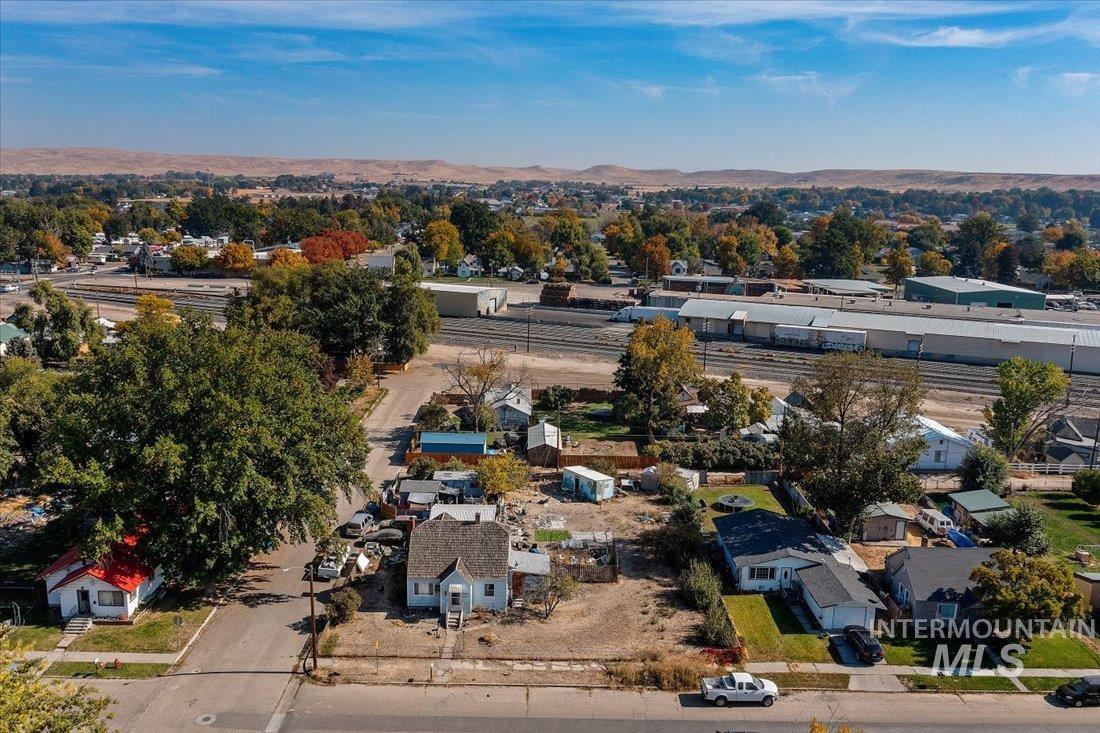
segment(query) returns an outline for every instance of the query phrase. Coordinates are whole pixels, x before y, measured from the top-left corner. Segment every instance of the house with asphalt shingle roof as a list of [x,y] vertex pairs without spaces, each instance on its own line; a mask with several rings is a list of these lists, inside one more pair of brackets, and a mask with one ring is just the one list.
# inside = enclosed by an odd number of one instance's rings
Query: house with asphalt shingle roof
[[475,607],[498,611],[508,608],[510,587],[510,542],[508,530],[501,524],[491,521],[464,522],[445,515],[420,524],[410,534],[408,550],[406,599],[409,608],[436,608],[441,615],[455,614],[460,621],[469,616]]
[[904,547],[886,557],[884,572],[893,599],[904,611],[906,617],[914,619],[961,619],[974,616],[977,612],[977,600],[973,592],[970,576],[974,569],[990,558],[994,550],[990,548],[933,547]]
[[721,548],[733,575],[736,587],[741,591],[754,592],[795,591],[818,624],[827,631],[855,624],[872,630],[877,612],[886,609],[857,570],[839,561],[837,553],[802,519],[782,515],[763,509],[752,510],[724,515],[714,520]]

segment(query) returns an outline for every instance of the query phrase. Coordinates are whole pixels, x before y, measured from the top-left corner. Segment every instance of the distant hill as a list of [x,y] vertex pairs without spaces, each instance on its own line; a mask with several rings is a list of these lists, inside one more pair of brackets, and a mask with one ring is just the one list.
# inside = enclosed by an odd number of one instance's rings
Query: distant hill
[[774,187],[846,187],[863,186],[890,190],[933,189],[948,191],[982,191],[1011,188],[1100,189],[1100,175],[1073,175],[963,172],[916,169],[875,170],[867,169],[831,169],[792,173],[764,170],[719,170],[686,172],[674,169],[637,169],[614,165],[596,165],[582,170],[542,166],[519,167],[460,165],[441,160],[394,160],[335,158],[298,158],[173,154],[101,148],[0,148],[0,171],[10,174],[80,174],[129,173],[153,176],[167,171],[188,172],[202,171],[220,175],[274,176],[281,174],[304,175],[330,173],[341,179],[377,182],[402,181],[428,182],[439,181],[487,184],[502,180],[569,180],[656,188],[701,186]]

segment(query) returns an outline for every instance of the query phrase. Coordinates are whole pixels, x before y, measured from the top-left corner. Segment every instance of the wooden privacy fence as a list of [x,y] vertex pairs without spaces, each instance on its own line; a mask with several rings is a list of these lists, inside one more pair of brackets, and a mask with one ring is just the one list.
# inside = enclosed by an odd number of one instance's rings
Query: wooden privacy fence
[[557,461],[557,468],[563,468],[568,466],[585,465],[591,461],[609,462],[618,470],[643,469],[655,465],[659,462],[656,458],[649,456],[627,456],[600,454],[559,454]]

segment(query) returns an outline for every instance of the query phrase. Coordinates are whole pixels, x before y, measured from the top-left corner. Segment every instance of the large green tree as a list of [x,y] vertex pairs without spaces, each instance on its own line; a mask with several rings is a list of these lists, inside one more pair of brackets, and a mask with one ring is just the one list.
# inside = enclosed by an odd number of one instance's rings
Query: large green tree
[[1053,363],[1034,361],[1021,357],[1013,357],[997,366],[997,379],[1000,395],[984,412],[987,434],[994,446],[1011,460],[1024,451],[1038,438],[1041,430],[1061,407],[1070,381],[1062,369]]
[[1072,569],[1045,557],[1033,557],[1003,549],[994,552],[991,560],[975,569],[971,575],[975,594],[981,604],[983,616],[992,620],[1011,622],[1016,621],[1030,621],[1038,619],[1067,621],[1084,618],[1088,610],[1087,604],[1075,586]]
[[112,699],[90,686],[79,686],[42,677],[44,662],[25,659],[8,650],[1,650],[0,655],[0,730],[16,733],[107,733],[109,729],[107,722],[113,715],[107,711]]
[[55,289],[49,281],[44,280],[35,284],[28,293],[33,304],[21,303],[16,306],[12,323],[30,334],[30,339],[34,349],[44,362],[67,361],[78,355],[84,345],[93,346],[99,343],[104,335],[104,329],[97,321],[91,308],[81,301],[69,298],[65,293]]
[[883,242],[884,236],[874,225],[857,217],[846,207],[839,207],[833,213],[814,222],[810,232],[802,237],[799,244],[802,251],[802,270],[807,276],[822,277],[858,278],[862,264]]
[[966,277],[982,277],[987,251],[996,243],[1006,241],[1006,228],[997,222],[989,213],[983,211],[970,216],[961,223],[958,231],[952,236],[950,244],[955,266],[955,274]]
[[9,356],[0,362],[0,449],[5,457],[0,459],[0,477],[6,477],[9,482],[25,487],[37,485],[41,465],[55,445],[55,419],[66,376],[63,372],[41,369],[38,360]]
[[815,363],[810,377],[797,380],[794,389],[809,398],[813,415],[802,419],[795,410],[785,415],[781,439],[785,470],[795,478],[802,478],[810,500],[819,507],[831,510],[842,533],[851,537],[867,507],[875,502],[912,500],[919,491],[919,481],[907,470],[925,448],[925,440],[914,432],[914,424],[926,391],[915,365],[889,360],[871,352],[838,352],[825,355]]
[[657,318],[653,323],[641,323],[635,327],[615,373],[615,385],[625,392],[617,407],[632,425],[653,439],[657,433],[669,430],[683,421],[683,410],[677,398],[681,388],[694,382],[701,371],[692,351],[693,335],[688,329],[676,325],[664,318]]
[[327,533],[336,517],[336,498],[370,486],[363,469],[368,449],[364,434],[345,403],[321,383],[318,375],[323,359],[309,340],[295,334],[235,327],[219,330],[208,319],[187,315],[178,325],[159,320],[140,321],[124,332],[119,342],[82,364],[75,376],[60,432],[63,458],[53,467],[59,482],[68,484],[75,511],[93,527],[84,549],[93,557],[124,533],[142,530],[141,551],[150,561],[162,564],[170,578],[189,584],[210,584],[241,570],[253,555],[286,541],[298,542]]

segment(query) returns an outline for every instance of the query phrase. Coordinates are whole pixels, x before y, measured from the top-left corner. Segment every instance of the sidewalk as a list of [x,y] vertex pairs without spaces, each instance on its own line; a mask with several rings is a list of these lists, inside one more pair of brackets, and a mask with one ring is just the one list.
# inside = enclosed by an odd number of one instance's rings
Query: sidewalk
[[[941,675],[940,671],[930,667],[898,665],[850,666],[833,663],[819,663],[751,662],[745,665],[745,671],[752,673],[770,673],[801,672],[830,673],[854,675]],[[1100,674],[1100,670],[1094,669],[1025,668],[1018,670],[1018,676],[1043,677],[1078,677]],[[994,669],[979,669],[974,672],[972,676],[1016,676],[1015,671],[1005,667],[999,667]]]

